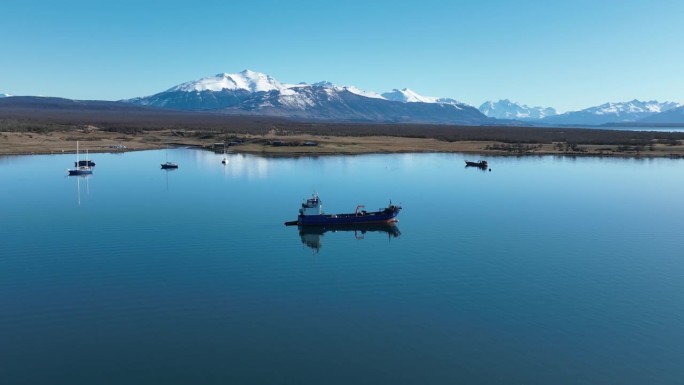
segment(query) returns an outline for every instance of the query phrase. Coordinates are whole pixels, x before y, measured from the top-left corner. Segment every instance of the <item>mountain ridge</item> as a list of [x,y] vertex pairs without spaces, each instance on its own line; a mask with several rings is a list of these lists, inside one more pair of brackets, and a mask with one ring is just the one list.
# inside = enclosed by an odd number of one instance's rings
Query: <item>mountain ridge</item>
[[681,104],[675,102],[641,101],[637,99],[624,102],[609,102],[596,106],[590,107],[577,111],[571,111],[561,114],[543,118],[538,122],[553,124],[574,124],[597,125],[612,123],[627,123],[636,122],[681,106]]
[[491,121],[474,107],[446,98],[425,97],[407,89],[398,92],[403,98],[399,95],[393,100],[388,100],[385,95],[370,91],[365,91],[353,86],[338,86],[328,82],[290,84],[281,82],[265,74],[248,70],[235,74],[224,73],[177,85],[157,94],[122,101],[134,104],[164,108],[195,111],[209,111],[228,114],[248,114],[326,120],[454,124],[481,124]]
[[[682,104],[675,102],[642,101],[637,99],[623,102],[609,102],[576,111],[570,111],[560,114],[552,107],[529,106],[506,99],[484,102],[477,108],[452,98],[424,96],[408,88],[395,88],[391,91],[382,93],[364,90],[354,86],[340,86],[327,81],[294,84],[282,82],[266,74],[249,70],[245,70],[236,74],[221,73],[176,85],[156,94],[117,101],[130,104],[155,108],[236,115],[260,115],[299,119],[345,121],[406,123],[461,124],[476,125],[487,124],[518,125],[599,126],[609,124],[684,124],[684,114]],[[0,98],[18,97],[5,93],[0,93]]]
[[684,105],[680,105],[679,107],[676,107],[642,119],[637,122],[648,124],[684,124]]
[[505,99],[501,99],[497,102],[489,101],[484,102],[478,109],[485,115],[492,118],[501,119],[530,120],[528,121],[538,120],[548,116],[552,116],[557,114],[557,111],[551,107],[542,107],[538,106],[532,107]]

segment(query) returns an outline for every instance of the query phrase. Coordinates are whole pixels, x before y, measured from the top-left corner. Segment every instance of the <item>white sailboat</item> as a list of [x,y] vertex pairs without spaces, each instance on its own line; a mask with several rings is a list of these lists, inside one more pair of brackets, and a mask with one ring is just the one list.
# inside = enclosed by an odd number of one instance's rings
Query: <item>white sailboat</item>
[[168,147],[167,145],[166,152],[166,162],[162,164],[161,163],[161,168],[164,169],[176,169],[178,168],[178,164],[173,162],[169,162],[168,159]]
[[226,165],[228,164],[228,160],[225,147],[225,141],[223,144],[223,157],[222,164]]
[[84,165],[80,165],[81,163],[79,159],[79,143],[77,140],[76,159],[76,163],[75,161],[76,166],[75,168],[67,170],[70,176],[71,175],[87,175],[92,174],[92,167],[86,164]]

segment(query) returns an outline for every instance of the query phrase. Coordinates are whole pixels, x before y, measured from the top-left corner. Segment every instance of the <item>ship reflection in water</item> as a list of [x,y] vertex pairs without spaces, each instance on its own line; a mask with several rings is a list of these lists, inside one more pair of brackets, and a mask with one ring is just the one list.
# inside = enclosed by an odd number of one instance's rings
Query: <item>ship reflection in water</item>
[[90,195],[89,181],[93,174],[70,174],[65,177],[72,179],[76,179],[77,195],[77,203],[79,207],[81,204],[81,180],[85,180],[85,191],[87,195]]
[[322,238],[326,232],[353,232],[353,236],[358,240],[364,239],[368,232],[387,233],[388,239],[400,237],[401,233],[398,228],[394,223],[382,223],[378,224],[357,224],[313,226],[298,226],[300,238],[303,244],[317,252],[322,248]]

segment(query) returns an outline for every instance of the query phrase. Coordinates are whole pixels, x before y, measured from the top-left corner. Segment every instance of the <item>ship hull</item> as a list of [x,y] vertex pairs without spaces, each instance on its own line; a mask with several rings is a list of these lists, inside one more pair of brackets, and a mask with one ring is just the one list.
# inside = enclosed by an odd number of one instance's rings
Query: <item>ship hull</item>
[[488,167],[488,165],[486,161],[481,161],[477,162],[467,161],[466,159],[465,164],[466,162],[466,167],[475,167],[484,169]]
[[314,225],[318,226],[323,225],[342,225],[365,224],[375,224],[393,222],[397,221],[396,217],[400,211],[394,210],[386,209],[386,210],[375,212],[368,212],[364,214],[358,214],[354,213],[348,214],[333,214],[311,215],[299,215],[298,217],[297,224],[307,226]]
[[68,170],[69,175],[89,175],[93,173],[92,170],[85,170],[79,169],[76,169],[72,170]]

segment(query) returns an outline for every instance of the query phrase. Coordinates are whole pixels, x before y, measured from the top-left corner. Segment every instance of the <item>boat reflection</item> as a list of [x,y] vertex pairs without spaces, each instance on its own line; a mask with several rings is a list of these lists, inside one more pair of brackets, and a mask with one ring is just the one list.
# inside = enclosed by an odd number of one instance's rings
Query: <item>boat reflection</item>
[[77,203],[79,207],[81,204],[81,180],[85,180],[85,191],[87,195],[90,195],[89,182],[89,180],[92,176],[92,174],[76,174],[72,175],[66,175],[66,177],[72,179],[76,179],[77,195]]
[[360,224],[311,226],[298,226],[300,238],[303,244],[317,252],[322,248],[322,238],[326,232],[353,232],[356,239],[360,240],[364,238],[368,232],[387,233],[388,239],[400,237],[401,233],[395,223],[382,223],[378,224]]
[[166,184],[166,191],[169,191],[169,174],[178,170],[178,168],[162,168],[165,174]]

